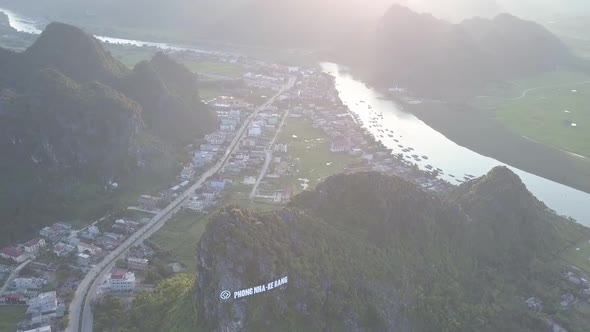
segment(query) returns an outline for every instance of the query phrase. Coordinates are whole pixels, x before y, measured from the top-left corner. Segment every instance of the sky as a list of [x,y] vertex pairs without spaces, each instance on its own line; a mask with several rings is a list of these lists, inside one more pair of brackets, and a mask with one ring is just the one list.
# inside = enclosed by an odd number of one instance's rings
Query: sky
[[397,2],[408,6],[419,11],[431,12],[438,17],[454,21],[458,21],[475,16],[479,16],[490,17],[502,12],[507,12],[523,18],[535,19],[536,18],[550,18],[559,15],[586,15],[590,14],[590,0],[398,0]]

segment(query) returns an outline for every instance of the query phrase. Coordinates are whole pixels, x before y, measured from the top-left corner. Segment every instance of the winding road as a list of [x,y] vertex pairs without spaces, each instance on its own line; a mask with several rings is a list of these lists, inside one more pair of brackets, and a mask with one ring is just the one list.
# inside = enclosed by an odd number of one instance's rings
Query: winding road
[[148,238],[164,226],[167,221],[184,206],[185,201],[191,197],[197,189],[201,188],[205,184],[208,179],[224,167],[234,150],[238,147],[241,140],[246,132],[249,125],[259,112],[267,108],[275,102],[278,97],[288,90],[293,87],[296,81],[296,77],[290,77],[288,81],[276,95],[271,98],[258,108],[246,119],[222,157],[218,162],[202,175],[196,183],[189,188],[165,208],[159,212],[143,227],[129,238],[89,271],[78,287],[69,309],[70,323],[66,331],[73,332],[93,332],[93,319],[91,303],[102,282],[117,260],[125,254],[129,248],[138,244]]

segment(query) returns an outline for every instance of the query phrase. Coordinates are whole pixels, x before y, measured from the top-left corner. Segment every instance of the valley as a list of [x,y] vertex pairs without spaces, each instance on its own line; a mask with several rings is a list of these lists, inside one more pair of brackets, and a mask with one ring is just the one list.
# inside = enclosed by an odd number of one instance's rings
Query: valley
[[[13,219],[19,229],[5,239],[0,279],[11,274],[22,260],[33,260],[5,288],[0,316],[8,331],[49,325],[57,331],[252,331],[256,330],[459,331],[537,331],[550,328],[584,332],[590,308],[590,237],[587,193],[590,182],[590,168],[586,162],[586,74],[545,69],[571,59],[552,37],[542,42],[555,47],[550,63],[531,63],[527,74],[472,77],[458,75],[441,90],[446,72],[433,78],[423,95],[412,94],[429,76],[405,74],[399,75],[394,58],[378,80],[359,80],[360,65],[271,61],[246,54],[117,39],[91,36],[68,24],[53,23],[36,39],[9,40],[16,52],[0,49],[0,108],[8,143],[0,144],[12,161],[0,164],[16,187],[21,178],[36,178],[48,188],[71,182],[67,196],[41,190],[35,200],[65,202],[79,208],[79,214],[58,204],[59,217],[31,204],[19,208],[33,213]],[[489,32],[506,23],[528,33],[546,33],[534,26],[505,15],[494,20],[470,21],[462,25]],[[446,39],[464,43],[447,23],[436,22]],[[486,97],[470,98],[453,93],[471,84]],[[417,18],[395,6],[388,15]],[[49,298],[50,310],[36,309],[35,303]],[[38,136],[27,127],[50,128]],[[496,56],[487,54],[486,64],[496,64]],[[44,187],[32,182],[29,191]],[[447,53],[453,66],[456,53]],[[3,196],[13,198],[8,186]]]

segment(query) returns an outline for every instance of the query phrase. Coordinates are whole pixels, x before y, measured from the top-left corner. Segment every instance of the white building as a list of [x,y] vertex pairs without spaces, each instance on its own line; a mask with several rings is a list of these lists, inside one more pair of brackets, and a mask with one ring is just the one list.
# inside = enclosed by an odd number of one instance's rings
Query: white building
[[129,272],[124,270],[113,270],[109,276],[107,283],[108,288],[113,292],[120,292],[133,291],[135,287],[135,275],[133,272]]
[[38,252],[40,248],[45,247],[46,243],[44,239],[34,239],[30,241],[26,243],[25,243],[23,247],[26,253],[34,254]]
[[248,132],[248,136],[253,137],[257,137],[261,136],[262,132],[262,128],[261,127],[257,125],[253,125],[253,126],[249,128]]
[[90,261],[90,255],[83,253],[79,253],[77,256],[77,260],[78,264],[83,265],[88,265]]
[[197,197],[192,197],[187,206],[187,208],[193,211],[198,212],[202,212],[205,208],[205,202],[201,200]]
[[182,169],[180,176],[183,180],[192,180],[195,174],[195,168],[193,164],[192,163],[185,167]]
[[100,229],[99,231],[98,227],[94,226],[90,226],[88,229],[88,233],[89,233],[94,236],[98,236],[100,233]]
[[87,252],[91,255],[95,255],[101,252],[103,250],[99,247],[81,242],[77,245],[77,248],[79,253],[83,253]]

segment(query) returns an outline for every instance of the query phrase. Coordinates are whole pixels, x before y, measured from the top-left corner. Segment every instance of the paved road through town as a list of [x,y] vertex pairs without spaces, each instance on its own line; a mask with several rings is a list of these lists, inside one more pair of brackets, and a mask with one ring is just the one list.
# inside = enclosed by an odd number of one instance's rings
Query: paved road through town
[[22,263],[15,268],[14,270],[6,280],[4,284],[0,289],[0,295],[1,297],[10,284],[18,275],[21,270],[30,263],[32,262],[32,259],[28,259]]
[[272,160],[273,154],[273,149],[276,141],[289,115],[289,110],[287,110],[280,124],[274,137],[270,143],[267,151],[266,152],[265,161],[264,165],[250,194],[249,197],[250,200],[253,200],[257,194],[257,190],[261,182],[266,175],[269,167]]
[[71,332],[92,332],[93,328],[93,318],[90,304],[97,291],[105,277],[117,260],[122,257],[129,248],[138,244],[149,237],[156,232],[176,213],[182,208],[186,200],[193,196],[195,191],[203,186],[208,179],[224,167],[234,150],[238,147],[240,142],[247,130],[250,123],[260,111],[264,110],[274,103],[278,97],[288,90],[293,87],[296,81],[296,77],[290,77],[288,81],[276,95],[271,98],[258,108],[246,119],[229,146],[225,153],[214,166],[200,176],[199,180],[189,188],[164,209],[159,212],[143,227],[139,230],[92,268],[81,282],[76,291],[69,310],[70,324],[66,331]]

